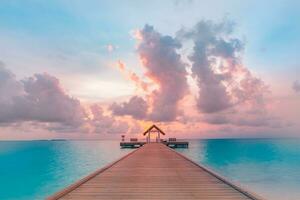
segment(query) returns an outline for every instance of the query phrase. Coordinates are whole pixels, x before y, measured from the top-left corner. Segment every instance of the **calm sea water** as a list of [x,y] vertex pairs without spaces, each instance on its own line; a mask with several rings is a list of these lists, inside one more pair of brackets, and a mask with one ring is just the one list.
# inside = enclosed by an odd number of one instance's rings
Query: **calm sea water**
[[[78,179],[126,154],[132,150],[124,149],[120,149],[118,141],[29,141],[25,142],[0,142],[0,200],[27,199],[42,199]],[[290,139],[279,140],[277,139],[251,139],[247,140],[241,139],[222,139],[218,140],[191,140],[189,149],[178,149],[178,151],[184,154],[192,159],[209,167],[226,177],[242,185],[248,189],[268,199],[300,199],[300,140]]]
[[118,141],[28,141],[20,142],[0,142],[0,200],[23,200],[42,199],[82,177],[128,153],[131,150],[125,149],[121,150]]
[[191,159],[212,169],[227,178],[266,199],[283,200],[300,200],[300,139],[217,139],[215,140],[206,140],[190,141],[190,145],[189,149],[178,149],[178,151],[184,154]]

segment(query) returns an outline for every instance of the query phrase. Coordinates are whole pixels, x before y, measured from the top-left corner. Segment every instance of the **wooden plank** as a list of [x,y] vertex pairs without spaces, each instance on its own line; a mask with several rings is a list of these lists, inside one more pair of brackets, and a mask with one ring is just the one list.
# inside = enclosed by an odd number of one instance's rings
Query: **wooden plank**
[[101,170],[96,172],[76,183],[64,190],[48,198],[52,200],[57,199],[136,199],[204,199],[208,200],[217,199],[233,200],[252,199],[262,199],[233,184],[212,171],[190,160],[181,154],[160,143],[151,143],[145,145]]

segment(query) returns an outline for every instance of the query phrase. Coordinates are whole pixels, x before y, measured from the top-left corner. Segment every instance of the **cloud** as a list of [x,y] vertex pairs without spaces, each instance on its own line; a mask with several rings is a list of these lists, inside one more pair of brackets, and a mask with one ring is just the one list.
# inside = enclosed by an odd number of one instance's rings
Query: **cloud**
[[[0,126],[10,126],[29,122],[33,126],[57,132],[82,132],[105,133],[126,133],[129,129],[127,122],[115,119],[114,116],[104,115],[100,106],[88,106],[84,107],[79,100],[68,95],[63,89],[58,79],[57,78],[46,73],[40,74],[36,74],[31,77],[26,78],[22,80],[17,80],[14,74],[7,69],[2,65],[0,68]],[[89,111],[91,115],[88,114]]]
[[129,115],[136,119],[144,119],[146,118],[148,106],[146,101],[142,98],[137,96],[133,96],[128,102],[125,102],[121,104],[113,103],[110,107],[114,115],[122,116],[127,115]]
[[220,125],[229,124],[237,126],[260,127],[274,127],[278,128],[282,126],[281,120],[265,112],[254,113],[248,112],[242,112],[240,113],[232,112],[230,113],[217,113],[204,115],[202,120],[207,123],[211,124]]
[[241,59],[244,45],[242,41],[232,36],[232,33],[234,29],[234,23],[226,19],[219,23],[215,23],[211,21],[207,21],[203,20],[196,24],[192,29],[186,30],[182,29],[177,33],[177,37],[186,40],[192,40],[194,44],[193,51],[189,57],[189,59],[192,63],[192,76],[196,79],[199,90],[197,100],[197,107],[201,113],[216,113],[236,106],[245,102],[258,105],[260,104],[264,104],[264,97],[268,92],[268,88],[262,80],[252,75],[252,74],[247,68],[243,66]]
[[65,92],[62,88],[58,79],[46,73],[42,74],[36,74],[32,77],[22,80],[24,88],[25,93],[25,98],[31,111],[26,115],[30,114],[28,117],[37,121],[48,122],[59,122],[73,125],[80,124],[85,116],[85,112],[81,105],[79,100],[68,95]]
[[104,113],[102,107],[96,104],[95,104],[90,107],[91,113],[92,111],[93,118],[88,121],[88,122],[91,126],[93,130],[91,131],[94,133],[125,133],[129,130],[129,126],[127,122],[123,121],[117,120],[112,116],[104,115]]
[[300,83],[297,79],[295,82],[294,80],[292,87],[295,92],[300,92]]
[[[169,36],[164,36],[156,31],[152,26],[146,25],[143,29],[136,32],[138,42],[137,51],[145,70],[144,74],[145,78],[149,80],[147,87],[146,100],[140,97],[135,96],[127,102],[120,104],[113,104],[110,108],[115,115],[130,115],[137,119],[143,119],[153,121],[166,122],[179,121],[186,124],[190,121],[194,122],[204,122],[210,124],[217,125],[229,124],[239,126],[274,126],[279,120],[275,117],[268,114],[267,107],[266,98],[269,94],[268,86],[259,78],[254,76],[242,63],[242,55],[244,47],[244,43],[240,40],[232,36],[235,26],[233,22],[226,19],[219,23],[203,20],[198,23],[191,29],[182,29],[177,32],[176,39]],[[198,93],[195,97],[198,110],[198,114],[192,113],[183,113],[179,108],[179,103],[186,109],[183,99],[187,97],[188,89],[186,68],[188,64],[183,63],[181,59],[184,55],[177,52],[185,41],[192,41],[193,46],[193,50],[188,57],[191,64],[191,72],[192,78],[196,81],[198,88]],[[119,68],[123,71],[128,71],[124,63],[119,62]]]
[[152,91],[148,97],[149,99],[151,109],[148,119],[155,121],[170,121],[175,120],[179,113],[178,104],[180,100],[184,97],[188,90],[186,75],[187,75],[184,63],[181,60],[181,56],[176,51],[181,48],[181,43],[170,36],[165,36],[155,31],[153,27],[146,24],[143,29],[139,31],[140,40],[137,49],[140,58],[145,69],[145,77],[147,78],[156,84],[156,88]]
[[144,81],[142,81],[140,77],[138,75],[127,68],[125,63],[123,61],[119,60],[117,63],[117,66],[121,72],[125,75],[125,77],[132,81],[136,86],[137,89],[141,89],[143,91],[148,91],[149,85],[149,84]]
[[134,31],[134,37],[138,40],[137,51],[144,69],[144,78],[150,81],[148,82],[142,81],[135,73],[127,69],[125,64],[121,61],[118,62],[119,69],[129,77],[134,83],[146,93],[146,100],[140,97],[135,96],[130,99],[129,102],[122,103],[121,105],[114,103],[110,108],[115,115],[130,115],[134,118],[161,122],[174,121],[181,113],[178,107],[179,102],[183,99],[188,90],[185,65],[181,60],[181,56],[177,52],[181,47],[181,43],[170,36],[165,36],[156,31],[152,26],[146,25],[143,29]]
[[179,37],[191,39],[194,41],[193,53],[189,58],[192,63],[192,72],[197,81],[199,89],[199,95],[197,101],[197,105],[200,111],[203,112],[210,113],[220,111],[232,106],[233,104],[231,101],[230,96],[223,82],[225,78],[224,73],[216,72],[217,58],[230,58],[235,60],[235,51],[239,51],[241,46],[239,42],[235,41],[227,41],[221,36],[230,32],[226,24],[215,24],[210,21],[199,21],[194,28],[188,31],[182,30],[178,32]]
[[32,77],[19,81],[16,78],[13,73],[2,67],[0,69],[0,80],[1,84],[0,95],[1,96],[0,103],[0,122],[34,121],[45,122],[58,122],[67,125],[75,126],[81,123],[85,114],[78,100],[71,97],[66,94],[65,93],[60,86],[58,79],[45,73],[46,74],[36,74]]

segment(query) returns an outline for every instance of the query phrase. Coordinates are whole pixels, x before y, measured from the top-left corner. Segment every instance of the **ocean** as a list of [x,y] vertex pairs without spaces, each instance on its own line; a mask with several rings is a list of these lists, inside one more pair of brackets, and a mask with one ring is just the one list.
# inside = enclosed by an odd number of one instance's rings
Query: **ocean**
[[[119,145],[119,141],[110,141],[0,141],[0,200],[12,200],[43,199],[48,196],[99,168],[106,165],[131,151],[130,149],[120,149]],[[210,140],[190,140],[190,145],[188,149],[176,149],[193,160],[210,168],[227,178],[237,183],[247,189],[267,199],[282,200],[300,200],[300,139],[212,139]]]
[[300,200],[300,139],[214,139],[212,140],[196,140],[190,141],[190,145],[189,149],[179,149],[178,151],[182,153],[191,159],[214,170],[216,172],[234,182],[266,199],[275,200]]

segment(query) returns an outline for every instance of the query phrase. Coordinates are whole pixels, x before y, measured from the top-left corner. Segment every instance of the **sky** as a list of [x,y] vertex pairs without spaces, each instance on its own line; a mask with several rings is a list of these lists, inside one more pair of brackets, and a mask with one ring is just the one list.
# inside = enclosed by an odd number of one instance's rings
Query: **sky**
[[1,0],[0,8],[0,140],[49,139],[56,138],[85,139],[120,138],[120,133],[137,138],[152,123],[158,124],[170,137],[191,138],[259,137],[290,137],[300,136],[300,72],[299,49],[300,44],[299,1],[291,0],[280,1],[196,0],[137,1],[65,0],[40,1],[35,0]]

